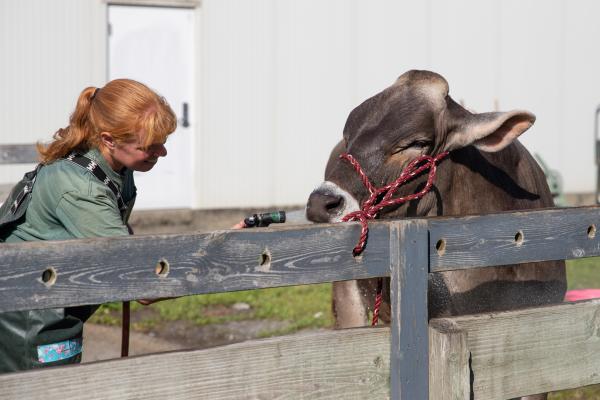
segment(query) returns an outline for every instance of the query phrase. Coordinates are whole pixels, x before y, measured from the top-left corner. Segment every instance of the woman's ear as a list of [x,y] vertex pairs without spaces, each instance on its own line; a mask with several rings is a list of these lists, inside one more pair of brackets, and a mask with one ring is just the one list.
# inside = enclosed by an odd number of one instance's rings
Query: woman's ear
[[101,142],[103,146],[107,148],[109,150],[114,150],[116,143],[111,133],[102,131],[100,134]]

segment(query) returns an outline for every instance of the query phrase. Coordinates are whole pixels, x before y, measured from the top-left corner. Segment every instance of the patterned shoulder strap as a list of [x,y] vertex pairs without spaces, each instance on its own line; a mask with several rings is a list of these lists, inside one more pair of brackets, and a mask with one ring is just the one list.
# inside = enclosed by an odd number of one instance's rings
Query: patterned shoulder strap
[[17,195],[11,205],[10,210],[11,214],[15,214],[24,200],[27,196],[32,190],[39,170],[42,166],[42,164],[38,164],[35,170],[28,173],[26,176],[29,175],[30,181],[24,185],[20,192]]
[[127,211],[127,207],[117,186],[106,174],[96,162],[78,153],[71,153],[65,159],[75,164],[92,172],[95,177],[102,182],[113,192],[117,199],[117,203],[122,216]]

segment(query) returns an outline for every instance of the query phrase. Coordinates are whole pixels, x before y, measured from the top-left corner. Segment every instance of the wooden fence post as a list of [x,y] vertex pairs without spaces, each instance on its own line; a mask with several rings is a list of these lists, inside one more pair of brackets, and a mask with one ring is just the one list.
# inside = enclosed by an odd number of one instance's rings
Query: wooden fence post
[[464,400],[469,399],[471,390],[469,360],[470,355],[467,344],[467,332],[460,329],[452,319],[432,319],[429,324],[429,360],[430,364],[429,383],[429,400]]
[[427,220],[412,220],[410,221],[400,221],[390,224],[391,304],[392,319],[391,324],[391,345],[390,364],[391,396],[392,400],[427,400],[429,376],[427,290],[429,262],[428,257],[428,239]]

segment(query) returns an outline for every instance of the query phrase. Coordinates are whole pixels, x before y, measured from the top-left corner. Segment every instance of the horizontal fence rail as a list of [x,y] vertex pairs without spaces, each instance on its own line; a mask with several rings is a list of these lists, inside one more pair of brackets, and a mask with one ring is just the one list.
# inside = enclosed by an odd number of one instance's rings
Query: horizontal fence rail
[[527,262],[571,259],[596,256],[600,256],[600,231],[596,233],[600,226],[600,206],[572,208],[556,208],[523,212],[511,212],[496,214],[450,218],[446,217],[429,219],[428,224],[430,239],[430,271],[434,272],[490,266],[514,264]]
[[[355,223],[216,232],[205,234],[138,236],[115,238],[99,238],[54,242],[48,241],[0,245],[0,311],[59,307],[143,298],[168,297],[367,278],[390,275],[391,247],[390,225],[407,222],[371,221],[366,251],[359,257],[353,257],[351,251],[360,233],[360,226]],[[600,251],[600,207],[568,208],[454,218],[435,218],[426,220],[429,233],[429,270],[433,272],[526,262],[600,256]]]
[[[600,299],[587,301],[485,314],[461,316],[430,321],[431,365],[435,365],[430,372],[431,400],[468,399],[469,388],[477,400],[518,398],[522,396],[581,387],[600,383]],[[459,392],[464,396],[452,396]],[[432,327],[436,337],[432,338]]]
[[[241,343],[205,350],[180,351],[84,364],[80,366],[52,368],[0,375],[1,399],[26,399],[67,400],[81,399],[83,386],[86,399],[182,399],[196,398],[217,400],[238,399],[390,399],[390,327],[366,328],[299,334]],[[429,324],[430,400],[470,399],[471,390],[476,400],[503,399],[600,383],[600,300],[587,301],[521,310],[431,320]],[[56,385],[66,377],[79,384]],[[410,400],[426,399],[418,394]]]
[[35,144],[13,144],[9,145],[5,144],[0,146],[0,165],[5,164],[17,164],[38,163],[38,156]]
[[212,400],[325,399],[356,400],[389,398],[389,381],[390,331],[386,328],[360,329],[299,334],[234,344],[211,349],[173,352],[85,364],[75,367],[50,368],[13,374],[0,375],[1,398],[13,400],[34,399],[57,400],[99,399],[122,400],[126,399],[171,400],[208,399]]
[[5,311],[61,307],[145,298],[170,297],[217,292],[222,292],[357,279],[390,275],[389,248],[390,244],[389,223],[378,224],[370,229],[370,245],[361,257],[353,257],[352,250],[360,234],[360,225],[352,223],[340,225],[320,225],[297,228],[260,229],[216,232],[205,234],[139,236],[74,240],[55,242],[44,241],[0,245],[0,312]]

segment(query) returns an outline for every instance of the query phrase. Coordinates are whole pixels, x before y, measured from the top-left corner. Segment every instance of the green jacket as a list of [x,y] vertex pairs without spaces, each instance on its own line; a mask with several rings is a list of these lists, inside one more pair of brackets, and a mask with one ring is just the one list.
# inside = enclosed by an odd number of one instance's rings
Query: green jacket
[[[127,220],[135,199],[136,192],[132,171],[127,170],[122,174],[113,171],[97,149],[91,149],[83,155],[95,161],[107,175],[119,188],[128,207],[127,215],[121,216],[115,196],[109,188],[89,171],[64,159],[58,160],[41,168],[38,174],[24,219],[7,232],[0,232],[0,241],[11,243],[26,241],[51,240],[64,240],[78,238],[118,236],[128,235]],[[83,324],[98,307],[90,305],[77,307],[0,313],[0,373],[49,366],[76,363],[81,360]]]

